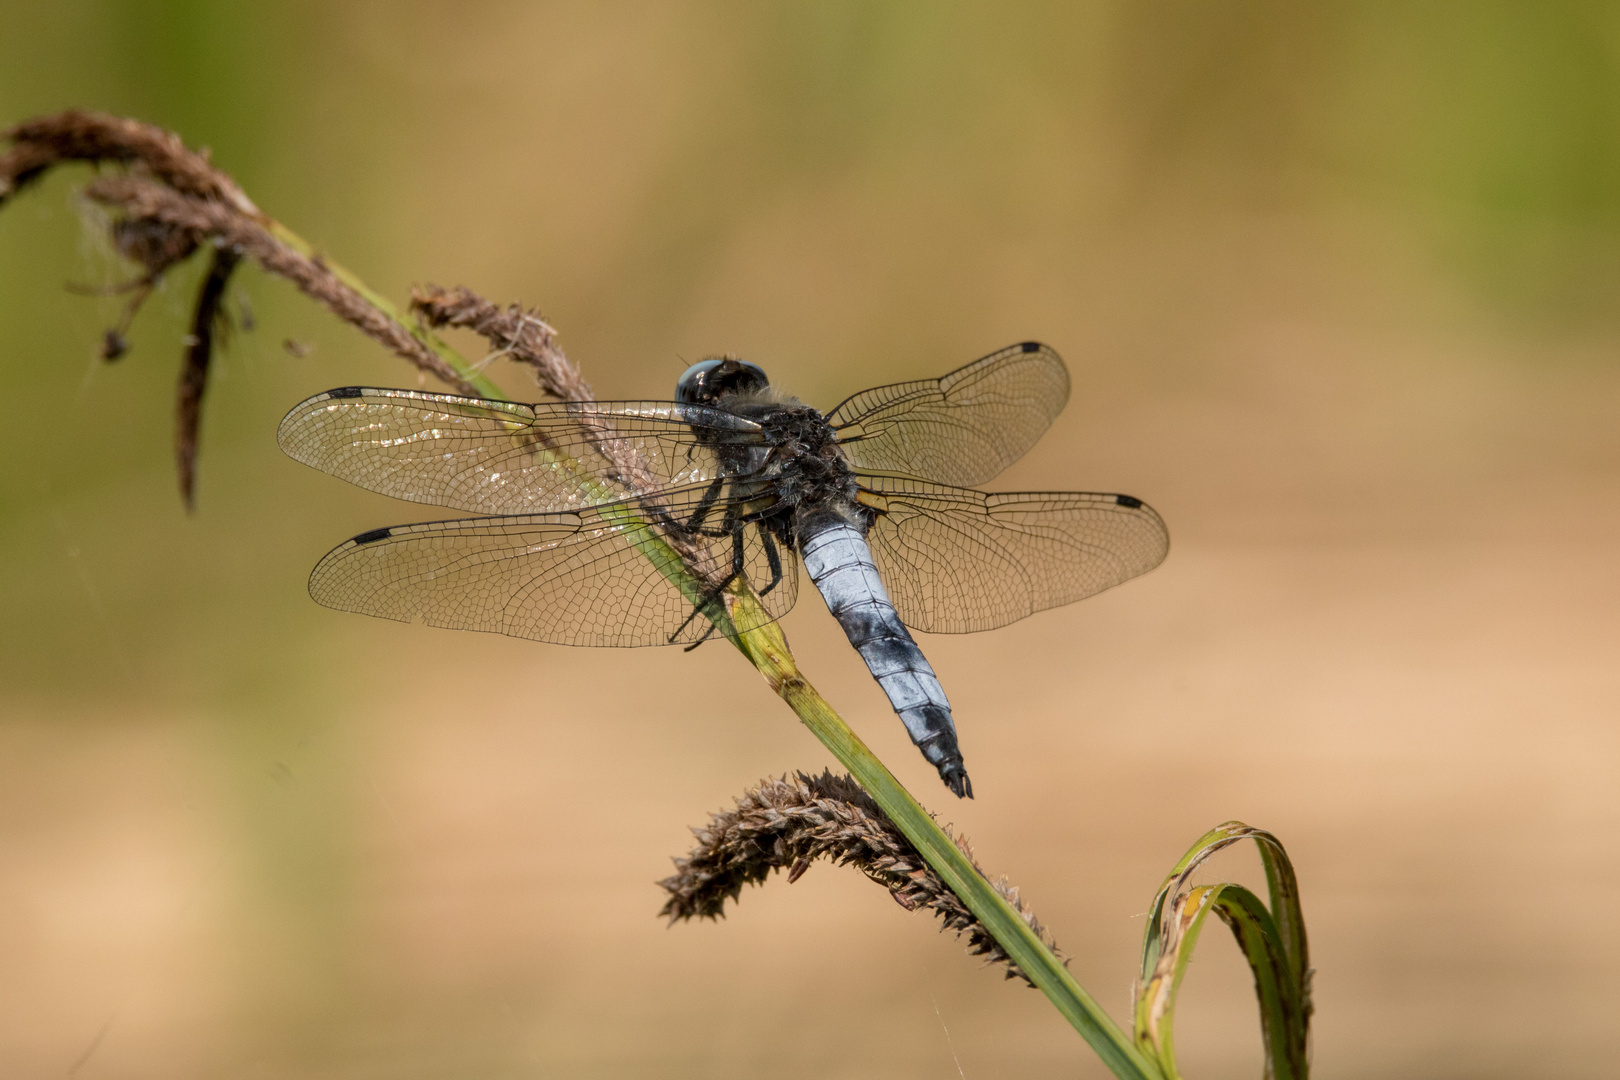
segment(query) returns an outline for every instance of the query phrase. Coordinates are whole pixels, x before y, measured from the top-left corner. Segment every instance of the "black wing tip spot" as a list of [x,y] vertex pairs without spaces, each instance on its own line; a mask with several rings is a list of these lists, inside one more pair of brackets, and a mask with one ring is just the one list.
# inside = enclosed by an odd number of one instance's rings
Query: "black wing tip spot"
[[328,391],[327,397],[335,399],[344,399],[357,398],[363,395],[363,388],[358,386],[347,386],[338,388]]
[[391,528],[378,528],[355,536],[352,541],[355,545],[368,545],[389,538],[392,532]]
[[1025,341],[1020,344],[1019,348],[1024,353],[1038,352],[1044,347],[1040,342],[1032,341]]
[[1142,500],[1129,495],[1116,495],[1115,500],[1118,505],[1124,506],[1130,508],[1140,508],[1144,505]]

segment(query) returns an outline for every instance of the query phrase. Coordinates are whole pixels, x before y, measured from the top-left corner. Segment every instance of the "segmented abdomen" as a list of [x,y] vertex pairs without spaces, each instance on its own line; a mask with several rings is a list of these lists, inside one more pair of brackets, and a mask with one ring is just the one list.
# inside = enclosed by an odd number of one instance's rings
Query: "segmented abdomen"
[[823,522],[799,538],[805,567],[833,614],[879,684],[926,759],[937,767],[943,780],[957,795],[972,795],[957,741],[950,706],[933,670],[897,614],[882,583],[861,530],[842,520]]

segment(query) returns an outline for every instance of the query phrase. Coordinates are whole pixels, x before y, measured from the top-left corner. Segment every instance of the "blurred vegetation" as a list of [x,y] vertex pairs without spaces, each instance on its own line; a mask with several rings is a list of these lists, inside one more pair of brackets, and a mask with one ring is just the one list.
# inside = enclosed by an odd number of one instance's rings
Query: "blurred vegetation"
[[[968,344],[952,306],[1001,303],[975,294],[987,268],[1027,257],[1050,293],[1023,306],[1088,308],[1088,279],[1111,271],[1087,258],[1158,220],[1197,230],[1252,217],[1306,220],[1337,256],[1378,273],[1379,244],[1418,244],[1398,254],[1442,267],[1490,318],[1570,335],[1612,330],[1620,267],[1620,15],[1607,3],[1343,4],[1317,8],[1247,0],[1215,4],[902,5],[718,6],[648,17],[658,29],[619,32],[621,11],[545,7],[503,41],[516,10],[483,4],[454,19],[435,6],[134,4],[8,5],[0,112],[12,119],[79,103],[153,120],[212,150],[259,202],[398,296],[409,281],[479,270],[483,289],[544,304],[606,393],[649,393],[667,381],[706,290],[762,216],[849,212],[849,222],[821,221],[854,281],[876,287],[879,299],[818,278],[826,252],[782,250],[784,295],[762,288],[802,343],[787,354],[804,392],[835,392],[876,355],[961,358],[1001,339],[982,334]],[[135,327],[136,353],[118,369],[91,371],[89,343],[112,313],[54,286],[122,270],[82,255],[61,180],[0,219],[0,357],[11,384],[120,411],[104,442],[62,437],[47,411],[22,410],[1,435],[12,458],[35,457],[35,468],[0,476],[0,499],[15,510],[50,500],[162,485],[178,302],[154,304]],[[232,455],[246,453],[284,474],[262,446],[263,417],[330,379],[405,377],[387,361],[261,280],[253,283],[264,331],[248,343],[211,398],[204,450],[204,496],[219,502]],[[54,584],[27,602],[29,632],[7,649],[12,686],[43,670],[29,643],[54,654],[83,616],[52,602]],[[743,325],[698,342],[706,353],[777,337],[745,313]],[[622,122],[644,94],[658,96],[656,130],[588,131]],[[320,342],[323,359],[298,365],[276,354],[283,335]],[[168,578],[142,609],[198,606]],[[568,197],[590,187],[613,188],[609,211]],[[559,32],[585,40],[575,57],[546,35]],[[880,231],[871,251],[849,242],[861,226]],[[269,478],[249,473],[239,490],[262,491]],[[839,325],[804,334],[806,315]],[[167,514],[132,498],[129,514]],[[245,581],[256,605],[279,606]]]
[[[1575,358],[1613,369],[1620,281],[1620,8],[1608,3],[1185,2],[744,5],[0,2],[0,124],[77,104],[144,118],[208,147],[259,204],[395,298],[425,279],[541,305],[602,398],[660,395],[697,355],[737,352],[818,405],[878,381],[935,374],[1007,342],[1036,336],[1058,345],[1097,396],[1070,406],[1090,423],[1122,409],[1108,392],[1172,402],[1224,378],[1210,330],[1262,309],[1464,340],[1499,336],[1534,381]],[[204,411],[198,513],[188,520],[173,489],[170,406],[195,267],[174,277],[133,326],[131,355],[108,367],[94,353],[120,302],[68,295],[63,283],[117,281],[128,270],[85,241],[64,175],[0,212],[0,369],[7,387],[0,495],[0,717],[92,741],[127,727],[169,730],[199,760],[198,817],[223,821],[232,944],[243,971],[219,998],[248,1045],[295,1072],[366,1052],[364,964],[344,951],[362,911],[354,822],[365,781],[351,716],[387,672],[375,656],[416,664],[432,646],[326,620],[302,593],[308,566],[338,538],[412,513],[302,473],[274,450],[273,425],[292,402],[337,383],[409,384],[405,367],[255,271],[240,275],[259,324],[224,353]],[[1090,456],[1084,476],[1056,457],[1031,465],[1027,484],[1131,490],[1163,502],[1120,464],[1145,454],[1144,440]],[[492,673],[533,654],[531,674],[592,662],[486,646]],[[470,1034],[465,1060],[511,1062]],[[200,1049],[196,1076],[237,1051]],[[287,355],[284,337],[314,345],[307,358]],[[762,761],[747,776],[810,761]],[[1172,477],[1188,456],[1151,466]]]

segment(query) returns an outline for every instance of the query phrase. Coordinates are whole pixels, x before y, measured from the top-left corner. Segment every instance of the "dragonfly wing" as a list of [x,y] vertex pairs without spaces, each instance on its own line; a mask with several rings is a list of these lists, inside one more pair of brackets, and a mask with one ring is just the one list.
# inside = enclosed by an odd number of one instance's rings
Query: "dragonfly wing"
[[[639,503],[618,503],[570,512],[438,521],[377,530],[357,536],[327,554],[311,573],[310,594],[324,606],[402,621],[420,620],[437,627],[486,631],[559,644],[631,647],[694,642],[710,631],[707,618],[694,616],[695,602],[663,574],[648,555],[659,556],[657,541],[672,534],[645,525],[646,515]],[[743,631],[782,616],[796,601],[796,558],[776,547],[781,580],[760,599],[766,616],[738,626]],[[758,529],[751,525],[743,537],[745,573],[757,592],[771,582],[771,559]],[[692,537],[715,582],[731,571],[733,539]],[[700,496],[695,490],[669,502],[671,511],[689,510]]]
[[950,633],[974,632],[1006,625],[1036,612],[1085,598],[1155,568],[1168,552],[1168,533],[1158,514],[1131,496],[1087,493],[1028,493],[990,494],[891,477],[862,477],[860,482],[870,493],[861,501],[877,504],[878,515],[867,537],[874,560],[904,623],[920,631]]
[[669,402],[561,402],[530,405],[415,391],[349,387],[314,396],[290,410],[278,429],[278,442],[289,456],[361,487],[394,497],[489,515],[561,511],[613,501],[649,491],[710,481],[724,470],[713,447],[717,443],[748,445],[759,440],[758,424],[717,409]]
[[1062,409],[1069,395],[1069,376],[1059,354],[1043,344],[1028,342],[995,352],[938,379],[881,386],[857,393],[828,414],[850,461],[859,469],[909,474],[952,485],[971,486],[987,482],[1028,451]]

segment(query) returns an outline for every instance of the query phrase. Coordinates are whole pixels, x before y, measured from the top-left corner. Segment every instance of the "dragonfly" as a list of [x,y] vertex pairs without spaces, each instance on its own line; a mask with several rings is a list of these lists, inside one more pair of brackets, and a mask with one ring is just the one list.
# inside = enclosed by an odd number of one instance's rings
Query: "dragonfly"
[[776,389],[759,366],[730,357],[701,360],[679,376],[673,401],[565,401],[525,404],[421,391],[349,386],[316,395],[294,407],[279,425],[278,444],[292,458],[373,492],[479,515],[367,530],[331,550],[310,574],[309,592],[323,606],[390,619],[580,646],[698,645],[717,631],[740,635],[781,618],[795,605],[801,564],[926,760],[957,797],[973,796],[949,701],[910,630],[947,634],[987,630],[1096,594],[1156,567],[1168,553],[1168,532],[1159,514],[1137,497],[1103,493],[987,493],[976,490],[1027,452],[1066,405],[1071,381],[1060,355],[1042,343],[1026,342],[1001,349],[939,378],[880,386],[854,394],[825,414]]

